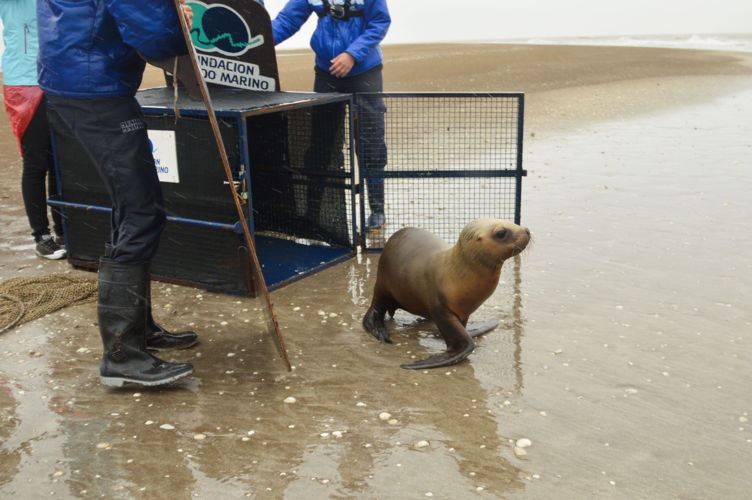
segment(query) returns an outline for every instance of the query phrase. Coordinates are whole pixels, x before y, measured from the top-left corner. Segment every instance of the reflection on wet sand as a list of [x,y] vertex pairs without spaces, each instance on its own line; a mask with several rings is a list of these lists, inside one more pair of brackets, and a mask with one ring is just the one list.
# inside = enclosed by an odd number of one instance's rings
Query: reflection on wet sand
[[[12,379],[4,376],[0,378],[0,408],[2,408],[2,422],[0,426],[0,442],[9,444],[11,436],[15,434],[20,423],[18,416],[18,409],[19,403],[13,396]],[[21,450],[17,447],[11,447],[4,444],[0,449],[0,486],[3,486],[12,481],[18,472],[21,459]]]
[[520,272],[520,256],[514,257],[514,290],[512,312],[513,321],[512,328],[514,335],[514,355],[515,391],[515,395],[520,396],[524,387],[522,367],[522,340],[524,325],[521,313],[522,309],[521,273]]
[[[414,373],[399,369],[397,361],[420,351],[435,333],[434,325],[401,316],[394,324],[396,346],[381,346],[362,331],[359,322],[372,289],[377,256],[370,254],[275,293],[282,324],[289,330],[291,356],[297,369],[290,374],[283,372],[263,331],[249,333],[245,301],[204,293],[197,312],[185,312],[208,339],[193,352],[173,354],[176,359],[190,358],[198,367],[196,376],[170,389],[107,390],[99,385],[96,373],[99,357],[96,327],[84,319],[93,313],[93,304],[74,308],[55,323],[61,334],[39,334],[39,322],[20,329],[14,335],[36,337],[45,356],[24,361],[29,344],[11,354],[21,368],[9,371],[9,379],[23,381],[1,393],[14,417],[3,420],[0,431],[4,437],[2,467],[6,489],[23,495],[43,491],[31,478],[44,477],[50,493],[73,497],[131,498],[145,495],[156,498],[169,491],[172,498],[249,495],[258,498],[416,497],[432,492],[436,497],[456,498],[481,491],[496,497],[521,486],[518,468],[503,457],[510,450],[496,416],[501,400],[521,391],[519,366],[505,366],[517,357],[522,328],[519,260],[509,267],[514,289],[502,284],[517,305],[500,327],[479,340],[478,352],[495,350],[495,374],[481,383],[471,361],[441,370]],[[173,286],[174,302],[188,303],[197,291]],[[393,415],[391,424],[378,418],[383,411]],[[41,435],[37,433],[40,420],[49,430]],[[237,312],[228,314],[228,301],[236,304]],[[431,443],[427,448],[414,448],[422,439]]]

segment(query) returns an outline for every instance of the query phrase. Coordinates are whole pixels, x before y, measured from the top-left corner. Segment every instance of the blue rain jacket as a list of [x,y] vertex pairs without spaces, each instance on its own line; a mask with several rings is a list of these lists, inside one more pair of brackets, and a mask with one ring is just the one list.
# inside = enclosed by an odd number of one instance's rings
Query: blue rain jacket
[[0,16],[3,26],[3,40],[5,47],[2,58],[2,68],[3,84],[10,86],[37,86],[37,33],[36,0],[0,0]]
[[[344,51],[355,57],[356,63],[347,77],[356,76],[382,63],[382,55],[379,45],[387,33],[391,20],[385,0],[351,0],[351,10],[363,12],[363,16],[353,17],[345,21],[336,19],[329,15],[319,17],[317,26],[312,36],[310,44],[315,53],[315,64],[327,73],[332,59]],[[318,15],[325,10],[322,0],[290,0],[275,18],[272,24],[275,44],[281,43],[299,30],[313,12]],[[331,5],[343,5],[343,0],[328,0]]]
[[134,95],[141,82],[146,59],[156,59],[185,54],[187,50],[174,6],[171,0],[38,0],[38,18],[39,44],[38,74],[39,84],[46,93],[59,96],[87,98]]

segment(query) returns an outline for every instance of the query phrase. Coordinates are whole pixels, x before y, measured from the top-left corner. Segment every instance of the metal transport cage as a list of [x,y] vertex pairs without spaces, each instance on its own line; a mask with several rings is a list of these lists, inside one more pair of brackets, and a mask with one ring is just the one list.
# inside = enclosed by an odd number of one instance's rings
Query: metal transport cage
[[[267,284],[272,290],[353,256],[358,247],[379,250],[389,236],[404,226],[420,226],[452,242],[466,222],[482,216],[520,220],[524,99],[521,93],[428,93],[334,94],[267,92],[217,88],[210,92],[234,177],[234,187],[246,201],[244,208]],[[255,295],[254,284],[247,279],[242,252],[242,232],[203,104],[181,96],[176,103],[171,87],[140,90],[136,96],[143,108],[169,219],[151,270],[154,278],[232,294]],[[70,262],[77,267],[95,269],[109,233],[110,200],[92,164],[73,137],[53,136],[59,194],[48,202],[64,211],[66,243]],[[370,212],[369,197],[380,184],[383,188],[386,225],[382,231],[368,232],[365,225]],[[382,134],[387,149],[369,147]],[[383,113],[363,113],[363,107],[376,105]]]
[[[354,185],[348,128],[338,124],[349,118],[350,96],[343,94],[283,93],[256,92],[222,88],[212,90],[212,98],[229,158],[235,186],[245,200],[246,217],[255,239],[258,256],[270,290],[349,257],[355,249]],[[233,294],[256,295],[246,278],[244,260],[240,252],[242,232],[203,104],[181,97],[177,104],[179,115],[175,117],[172,88],[157,88],[138,92],[137,97],[143,109],[164,195],[168,221],[150,270],[155,278]],[[57,199],[49,202],[64,209],[66,241],[70,261],[77,267],[95,268],[109,232],[110,200],[92,163],[73,137],[55,137],[54,143],[59,189]],[[311,144],[311,116],[317,116],[317,125],[338,134],[327,152]]]

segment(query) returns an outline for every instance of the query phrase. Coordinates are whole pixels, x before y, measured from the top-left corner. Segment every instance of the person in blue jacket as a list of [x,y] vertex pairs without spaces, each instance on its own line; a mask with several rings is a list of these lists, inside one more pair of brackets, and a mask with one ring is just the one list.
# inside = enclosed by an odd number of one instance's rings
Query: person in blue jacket
[[10,119],[12,130],[18,140],[23,164],[21,190],[25,209],[36,245],[37,256],[49,259],[62,259],[67,255],[63,246],[63,229],[61,213],[56,209],[52,209],[52,219],[57,238],[53,237],[50,231],[47,206],[47,195],[53,197],[56,193],[56,187],[49,127],[44,96],[37,83],[37,45],[36,0],[1,0],[0,5],[0,19],[2,19],[4,48],[2,59],[3,94],[6,111]]
[[[315,69],[314,92],[383,92],[381,40],[385,37],[391,22],[386,0],[289,0],[273,21],[272,26],[275,44],[281,43],[297,32],[314,12],[318,18],[317,25],[310,42],[311,47],[315,53]],[[387,153],[384,137],[384,114],[386,110],[382,99],[376,95],[362,100],[358,118],[359,138],[358,148],[362,167],[376,175],[386,167]],[[370,212],[366,227],[370,231],[383,229],[386,221],[384,211],[384,187],[382,178],[368,178],[368,197]],[[320,113],[313,115],[313,123],[314,141],[326,141],[325,133],[321,131],[323,118]]]
[[164,201],[149,143],[144,118],[135,96],[142,79],[146,59],[160,59],[187,53],[177,13],[171,0],[137,1],[133,0],[38,0],[38,26],[39,36],[38,81],[47,98],[50,123],[56,137],[77,141],[93,162],[111,198],[111,246],[100,260],[98,314],[100,334],[104,345],[99,377],[105,385],[116,386],[132,383],[148,386],[164,384],[190,374],[194,368],[188,363],[167,363],[152,355],[149,351],[190,347],[198,341],[195,332],[171,334],[154,323],[151,317],[149,263],[156,252],[165,221]]

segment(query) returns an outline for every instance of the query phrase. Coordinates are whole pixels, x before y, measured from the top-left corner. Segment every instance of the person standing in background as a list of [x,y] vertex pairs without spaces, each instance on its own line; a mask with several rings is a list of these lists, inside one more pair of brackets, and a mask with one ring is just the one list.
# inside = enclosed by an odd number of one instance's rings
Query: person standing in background
[[36,12],[36,0],[0,0],[0,16],[3,26],[3,39],[5,47],[2,58],[3,95],[6,111],[10,120],[13,133],[17,137],[23,163],[21,190],[25,208],[35,242],[37,255],[47,259],[62,259],[67,255],[64,247],[62,217],[57,209],[52,208],[52,216],[56,238],[50,232],[46,199],[56,194],[56,186],[49,125],[46,112],[46,101],[37,81],[37,68],[36,63],[38,46]]
[[[276,46],[297,32],[314,12],[318,17],[317,26],[312,36],[310,44],[315,53],[315,69],[314,92],[335,92],[350,93],[383,91],[381,42],[385,37],[391,22],[386,0],[289,0],[271,23]],[[384,115],[386,109],[380,96],[370,96],[362,100],[358,118],[359,138],[357,145],[361,166],[365,171],[375,173],[383,171],[387,162],[387,154],[384,136]],[[366,226],[366,230],[375,231],[382,229],[386,222],[384,211],[384,188],[383,179],[368,178],[368,198],[370,213]],[[315,114],[312,122],[314,143],[326,139],[318,129]]]

